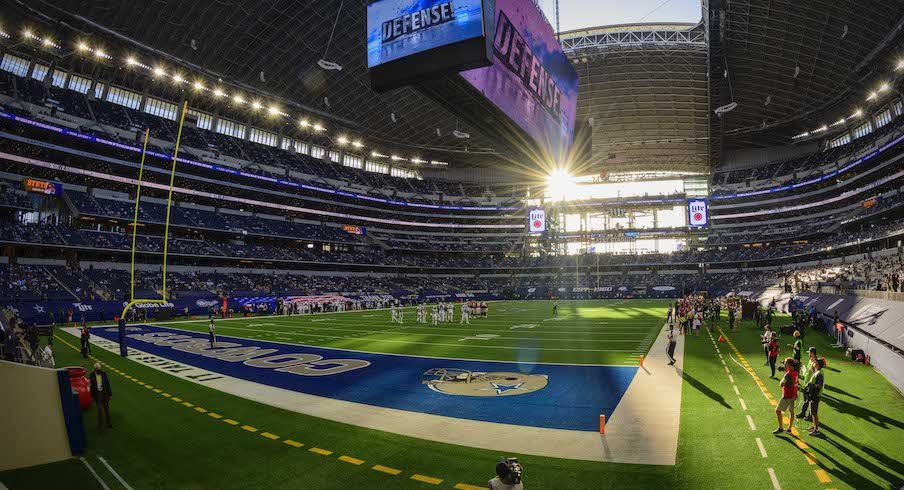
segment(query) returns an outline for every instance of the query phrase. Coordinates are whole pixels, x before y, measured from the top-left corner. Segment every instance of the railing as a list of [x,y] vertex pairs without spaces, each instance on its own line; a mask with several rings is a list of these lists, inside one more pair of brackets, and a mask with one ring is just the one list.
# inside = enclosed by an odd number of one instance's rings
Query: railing
[[899,301],[904,302],[904,292],[886,291],[855,289],[848,289],[843,292],[848,295],[872,299],[895,301]]

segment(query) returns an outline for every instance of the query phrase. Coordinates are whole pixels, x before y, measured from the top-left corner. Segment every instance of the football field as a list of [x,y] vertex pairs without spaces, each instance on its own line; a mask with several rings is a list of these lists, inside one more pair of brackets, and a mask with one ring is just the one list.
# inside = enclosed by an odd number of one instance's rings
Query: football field
[[[821,421],[823,438],[806,435],[807,422],[797,420],[794,434],[772,435],[776,422],[773,403],[780,394],[778,379],[770,379],[760,344],[760,329],[747,320],[737,332],[728,330],[723,317],[712,333],[678,337],[683,362],[669,367],[661,357],[661,332],[668,301],[560,301],[560,320],[552,320],[552,302],[492,302],[489,317],[465,325],[456,324],[418,326],[409,308],[403,325],[390,323],[388,310],[285,317],[260,317],[216,321],[221,342],[241,345],[232,349],[279,349],[271,355],[316,354],[328,360],[369,360],[369,366],[343,375],[311,378],[295,376],[300,391],[332,390],[315,398],[291,398],[288,406],[267,402],[262,383],[281,393],[291,393],[272,368],[249,367],[189,352],[206,341],[207,320],[132,326],[129,347],[141,352],[122,359],[115,343],[115,329],[95,327],[95,349],[89,360],[78,356],[78,338],[65,331],[56,331],[55,352],[58,366],[104,364],[116,394],[111,404],[115,429],[97,432],[93,406],[84,416],[88,447],[84,458],[0,473],[0,483],[11,489],[236,488],[274,488],[441,488],[465,490],[484,489],[499,456],[518,456],[525,467],[525,485],[532,489],[720,488],[805,489],[899,489],[904,483],[904,397],[872,367],[854,363],[830,347],[833,338],[812,331],[805,337],[805,346],[815,346],[829,361]],[[680,383],[680,426],[672,464],[634,464],[543,456],[546,443],[535,435],[545,431],[594,436],[587,428],[560,430],[549,422],[584,421],[585,409],[603,411],[594,389],[611,388],[618,376],[607,377],[604,383],[585,382],[616,371],[629,371],[633,384],[624,393],[605,436],[595,434],[595,440],[616,452],[619,438],[652,440],[663,431],[661,425],[644,425],[635,432],[619,429],[620,421],[643,417],[647,410],[661,420],[663,407],[628,393],[645,380],[676,372]],[[434,393],[417,380],[424,366],[447,367],[466,364],[498,370],[549,374],[549,385],[522,395],[505,386],[501,396],[465,397]],[[505,451],[462,442],[487,424],[500,427],[498,441],[530,434]],[[369,422],[381,419],[396,428],[379,429]],[[405,426],[418,425],[424,436],[410,435]],[[348,402],[366,407],[358,413],[345,409]],[[585,371],[595,376],[566,375],[568,370]],[[646,385],[640,395],[663,391]],[[400,411],[416,413],[416,418],[398,418]],[[322,416],[304,412],[307,408],[322,409]],[[780,315],[774,323],[784,325],[789,317]],[[643,367],[638,366],[641,353],[648,355]],[[522,428],[505,418],[517,416]]]
[[[553,316],[553,301],[506,301],[490,303],[487,318],[472,318],[469,325],[460,323],[460,307],[456,305],[454,322],[432,325],[428,311],[426,325],[416,323],[415,307],[404,308],[404,324],[391,323],[389,310],[373,310],[307,315],[236,318],[216,321],[217,332],[223,335],[356,351],[462,359],[579,364],[638,365],[640,356],[646,354],[665,321],[668,302],[661,300],[600,300],[596,301],[559,301],[558,316]],[[207,319],[172,323],[177,328],[207,332]]]

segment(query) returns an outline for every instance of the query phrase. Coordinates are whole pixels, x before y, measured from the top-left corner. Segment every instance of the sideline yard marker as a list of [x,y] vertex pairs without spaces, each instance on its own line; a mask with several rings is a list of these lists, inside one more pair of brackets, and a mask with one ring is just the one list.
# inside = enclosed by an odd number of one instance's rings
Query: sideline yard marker
[[605,415],[601,413],[599,421],[600,423],[599,430],[600,434],[605,434]]

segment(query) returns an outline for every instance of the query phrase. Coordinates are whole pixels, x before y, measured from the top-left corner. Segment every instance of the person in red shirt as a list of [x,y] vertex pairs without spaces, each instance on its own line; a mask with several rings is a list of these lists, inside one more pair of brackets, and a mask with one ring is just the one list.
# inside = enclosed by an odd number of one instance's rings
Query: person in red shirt
[[[782,398],[779,402],[775,411],[778,423],[778,427],[772,434],[778,434],[784,431],[791,433],[795,417],[794,412],[795,403],[798,396],[798,377],[799,363],[791,358],[786,358],[784,362],[785,372],[780,384],[782,391]],[[790,417],[789,424],[787,429],[783,429],[783,411],[790,411]]]
[[771,371],[771,378],[775,378],[776,366],[777,357],[780,349],[779,345],[777,340],[773,337],[768,346],[768,360]]

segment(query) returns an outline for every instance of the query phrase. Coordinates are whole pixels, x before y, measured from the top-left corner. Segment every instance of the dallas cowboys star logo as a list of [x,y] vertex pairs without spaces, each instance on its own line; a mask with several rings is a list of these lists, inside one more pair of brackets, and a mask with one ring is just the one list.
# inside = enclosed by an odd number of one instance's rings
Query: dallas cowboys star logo
[[483,390],[490,391],[495,390],[497,394],[502,394],[511,391],[524,390],[523,386],[525,382],[521,382],[516,384],[502,384],[490,382],[491,388],[486,388]]
[[44,307],[39,305],[35,305],[34,308],[35,309],[37,313],[45,313],[45,311]]

